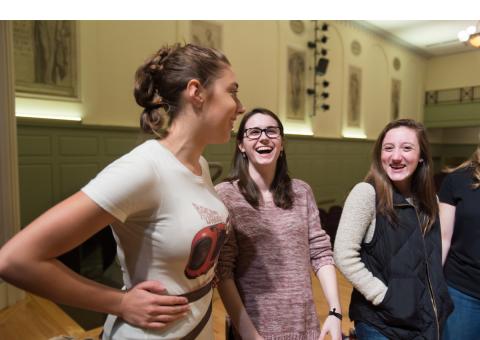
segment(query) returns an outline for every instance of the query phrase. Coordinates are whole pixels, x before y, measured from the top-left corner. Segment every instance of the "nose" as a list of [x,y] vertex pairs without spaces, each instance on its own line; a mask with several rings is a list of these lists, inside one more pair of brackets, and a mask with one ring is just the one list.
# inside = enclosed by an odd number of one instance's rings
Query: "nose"
[[392,156],[391,157],[394,162],[400,162],[402,158],[401,150],[396,149],[392,152]]
[[261,132],[261,133],[258,139],[259,140],[262,142],[266,141],[269,142],[270,140],[271,139],[267,136],[266,132],[266,129],[263,129]]
[[246,110],[242,103],[241,103],[240,99],[237,99],[237,115],[243,114]]

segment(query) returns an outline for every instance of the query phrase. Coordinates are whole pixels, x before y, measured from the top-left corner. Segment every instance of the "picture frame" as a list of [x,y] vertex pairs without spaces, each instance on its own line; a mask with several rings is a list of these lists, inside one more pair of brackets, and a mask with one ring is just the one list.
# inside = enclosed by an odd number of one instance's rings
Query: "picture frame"
[[78,68],[77,25],[76,21],[60,20],[33,20],[29,21],[13,21],[13,42],[14,52],[15,86],[16,95],[23,97],[59,97],[75,100],[79,100]]
[[391,120],[395,120],[400,118],[400,109],[401,87],[401,80],[393,78],[392,77],[391,94]]
[[191,21],[190,32],[191,37],[190,41],[195,44],[205,47],[213,48],[217,50],[222,50],[223,40],[223,33],[221,25],[213,22],[207,21],[195,20]]
[[292,46],[287,46],[286,70],[287,77],[286,92],[286,115],[287,119],[296,120],[305,120],[306,102],[306,86],[307,68],[306,51]]
[[347,126],[357,128],[361,127],[361,104],[362,82],[362,71],[359,67],[353,66],[349,66],[348,91],[347,119]]

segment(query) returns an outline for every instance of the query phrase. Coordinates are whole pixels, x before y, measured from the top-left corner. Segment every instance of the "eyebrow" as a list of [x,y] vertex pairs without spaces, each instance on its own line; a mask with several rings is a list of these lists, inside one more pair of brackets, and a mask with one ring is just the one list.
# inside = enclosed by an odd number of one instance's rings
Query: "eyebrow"
[[[404,142],[400,143],[400,146],[407,145],[415,146],[416,145],[415,143],[407,142]],[[386,142],[388,143],[383,143],[382,146],[391,145],[395,145],[395,143],[391,142]]]
[[271,125],[267,126],[266,126],[263,128],[259,126],[255,126],[247,128],[245,128],[245,130],[255,128],[261,129],[274,128],[280,128],[279,126]]

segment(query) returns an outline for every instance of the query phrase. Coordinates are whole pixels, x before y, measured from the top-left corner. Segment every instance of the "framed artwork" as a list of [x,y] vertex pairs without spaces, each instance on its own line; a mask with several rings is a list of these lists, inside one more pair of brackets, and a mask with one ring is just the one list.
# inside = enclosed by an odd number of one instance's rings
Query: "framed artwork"
[[286,98],[287,102],[287,119],[304,120],[305,116],[306,86],[306,73],[307,69],[306,54],[304,50],[297,49],[289,46],[287,49],[287,94]]
[[13,41],[14,51],[15,85],[16,94],[20,96],[52,96],[78,99],[78,72],[77,49],[77,29],[75,21],[55,20],[38,20],[34,21],[13,21]]
[[348,89],[347,127],[360,127],[361,123],[361,84],[362,76],[361,69],[354,66],[350,66],[349,70]]
[[198,45],[206,47],[213,48],[218,50],[222,50],[222,26],[218,24],[206,21],[191,21],[191,42]]
[[400,116],[400,105],[401,85],[401,81],[398,79],[392,79],[391,91],[391,119],[394,120],[398,119]]

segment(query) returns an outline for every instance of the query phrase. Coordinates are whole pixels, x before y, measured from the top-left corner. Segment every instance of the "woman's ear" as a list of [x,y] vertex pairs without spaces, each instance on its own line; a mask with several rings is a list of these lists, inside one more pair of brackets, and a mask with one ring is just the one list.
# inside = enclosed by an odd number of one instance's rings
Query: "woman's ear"
[[188,101],[191,102],[194,106],[198,107],[202,105],[205,99],[205,92],[203,87],[197,79],[191,79],[187,84],[186,89],[186,93]]
[[245,147],[244,149],[243,143],[238,143],[237,148],[238,146],[238,148],[241,152],[245,152]]

